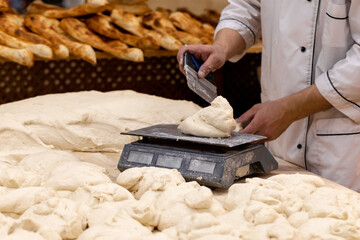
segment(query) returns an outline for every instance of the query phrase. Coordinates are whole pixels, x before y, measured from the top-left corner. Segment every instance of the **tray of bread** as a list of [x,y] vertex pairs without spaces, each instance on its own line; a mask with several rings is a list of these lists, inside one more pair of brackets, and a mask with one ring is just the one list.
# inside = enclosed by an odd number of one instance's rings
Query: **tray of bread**
[[153,10],[146,5],[146,1],[141,1],[137,3],[130,1],[119,0],[115,2],[109,2],[105,0],[89,0],[83,4],[67,9],[52,5],[36,0],[29,5],[25,14],[21,15],[7,5],[6,0],[0,0],[0,58],[27,66],[33,66],[34,60],[65,59],[78,58],[95,65],[97,58],[114,57],[125,60],[137,62],[144,62],[144,56],[152,56],[175,55],[178,49],[185,44],[211,44],[215,25],[220,14],[213,11],[208,11],[208,17],[200,19],[186,9],[170,10],[160,8]]

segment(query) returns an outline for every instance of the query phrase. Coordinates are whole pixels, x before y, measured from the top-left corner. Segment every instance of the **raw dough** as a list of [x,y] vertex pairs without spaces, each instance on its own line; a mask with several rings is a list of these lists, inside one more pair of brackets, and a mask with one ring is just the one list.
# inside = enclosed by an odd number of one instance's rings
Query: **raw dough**
[[86,226],[86,216],[89,209],[86,205],[80,204],[69,199],[59,198],[53,197],[33,206],[26,211],[24,213],[21,217],[21,219],[30,219],[42,226],[45,229],[50,229],[56,232],[64,239],[73,239],[78,237],[82,233]]
[[140,199],[141,196],[146,192],[150,190],[155,191],[163,191],[169,187],[174,187],[186,181],[176,169],[170,169],[151,167],[143,168],[131,168],[126,170],[119,174],[117,179],[117,183],[129,190],[135,197],[136,199]]
[[235,129],[237,124],[233,117],[233,110],[227,100],[221,96],[214,99],[210,106],[202,109],[198,112],[181,122],[178,128],[180,129],[182,133],[196,136],[207,137],[218,137],[218,138],[231,136],[231,131]]
[[58,94],[51,94],[0,105],[0,155],[19,154],[27,154],[50,149],[101,152],[119,152],[126,143],[138,139],[135,137],[120,135],[121,132],[128,131],[161,123],[178,124],[187,117],[192,115],[201,108],[189,101],[173,100],[134,92],[129,90],[107,92],[89,91]]
[[115,183],[103,183],[92,186],[85,185],[77,188],[74,192],[70,192],[66,197],[77,202],[81,202],[91,207],[99,204],[105,202],[124,201],[122,200],[134,199],[133,195],[129,191]]
[[105,169],[93,164],[83,162],[72,161],[68,162],[64,162],[53,168],[47,175],[47,179],[45,179],[43,185],[49,187],[51,187],[57,190],[67,190],[74,191],[79,187],[88,186],[92,186],[105,183],[110,183],[111,181],[107,175]]
[[[261,240],[276,239],[308,240],[313,239],[360,239],[360,195],[354,192],[326,187],[324,182],[316,176],[296,174],[286,175],[276,175],[267,179],[249,178],[243,183],[234,184],[220,201],[210,189],[193,182],[186,182],[177,170],[158,168],[133,168],[120,173],[116,168],[122,146],[135,138],[118,135],[121,131],[134,129],[160,123],[177,123],[198,111],[199,107],[189,102],[169,100],[128,91],[117,91],[109,93],[89,92],[43,96],[0,106],[0,154],[5,156],[0,158],[0,239],[55,239],[127,239],[161,240],[220,239],[257,239]],[[220,127],[222,133],[227,131],[222,123],[233,120],[228,108],[221,107],[203,115],[211,119],[212,125],[207,125],[205,129]],[[214,121],[219,115],[222,120]],[[105,169],[111,169],[111,176]],[[71,150],[80,151],[74,154]]]
[[51,188],[37,187],[23,187],[25,188],[12,189],[5,193],[0,195],[0,213],[12,213],[21,214],[29,208],[36,204],[41,202],[51,197],[56,196],[56,192]]

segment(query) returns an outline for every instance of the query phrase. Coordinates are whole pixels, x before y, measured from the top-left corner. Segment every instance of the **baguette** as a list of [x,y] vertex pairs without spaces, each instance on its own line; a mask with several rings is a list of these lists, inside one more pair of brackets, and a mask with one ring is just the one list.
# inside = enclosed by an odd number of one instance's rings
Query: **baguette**
[[21,40],[37,44],[41,44],[45,45],[50,46],[57,57],[61,59],[65,59],[69,57],[69,51],[64,45],[51,43],[50,41],[36,34],[30,32],[25,29],[23,25],[24,20],[21,16],[13,14],[7,13],[0,15],[0,30],[8,34]]
[[114,9],[111,14],[111,18],[112,18],[115,24],[128,31],[140,37],[152,38],[162,47],[168,50],[176,51],[182,46],[181,42],[175,38],[168,34],[161,33],[153,30],[149,30],[143,27],[140,22],[141,18],[137,18],[134,14],[124,12],[123,10]]
[[110,3],[126,4],[131,4],[144,3],[148,1],[149,0],[109,0]]
[[28,6],[26,10],[27,14],[43,14],[45,11],[50,10],[54,10],[64,9],[60,7],[55,5],[47,4],[46,4],[41,1],[40,1],[37,0],[28,5]]
[[152,28],[160,32],[169,34],[175,38],[179,39],[182,43],[190,45],[203,44],[203,43],[200,38],[197,37],[191,34],[186,32],[178,31],[171,21],[163,14],[162,13],[157,11],[153,11],[143,16],[143,23],[147,26]]
[[171,13],[169,17],[175,26],[184,31],[193,34],[198,37],[204,37],[208,39],[212,39],[215,30],[212,26],[208,24],[204,24],[193,18],[187,13],[177,11],[179,12],[175,12]]
[[124,11],[127,12],[132,13],[136,15],[142,15],[146,13],[151,11],[151,9],[146,3],[142,2],[140,3],[127,4],[125,3],[110,3],[110,8],[111,10],[115,9],[119,9]]
[[89,4],[85,3],[74,7],[69,9],[52,9],[44,11],[42,15],[43,15],[50,18],[62,18],[75,17],[84,16],[97,13],[100,13],[109,9],[109,4],[104,5],[100,6],[93,6]]
[[0,12],[6,12],[10,10],[10,7],[8,3],[6,3],[8,2],[4,0],[0,0]]
[[143,49],[158,49],[160,46],[153,42],[151,38],[143,38],[134,35],[123,33],[116,28],[111,22],[111,18],[102,14],[98,14],[90,18],[86,19],[87,26],[93,31],[108,38],[112,39],[116,39],[121,41],[131,46]]
[[91,46],[74,41],[70,39],[65,35],[64,35],[59,27],[59,22],[55,19],[49,19],[41,15],[35,14],[31,15],[26,15],[24,25],[32,31],[46,38],[54,43],[61,44],[65,45],[69,50],[73,54],[92,64],[96,64],[96,55],[94,50]]
[[120,42],[120,44],[113,43],[112,47],[105,42],[98,36],[89,30],[84,23],[79,20],[75,18],[67,18],[61,20],[60,24],[61,28],[65,30],[68,34],[79,41],[83,42],[103,51],[111,54],[121,59],[139,62],[145,61],[144,60],[143,52],[137,48],[129,48],[124,44]]
[[87,3],[92,7],[98,7],[103,6],[108,4],[110,3],[106,0],[88,0]]
[[5,45],[12,48],[22,49],[26,49],[33,53],[35,55],[45,59],[51,59],[53,58],[53,54],[51,48],[43,44],[35,44],[27,42],[25,42],[5,33],[6,32],[0,31],[0,44]]
[[11,61],[15,62],[22,65],[30,67],[34,65],[34,59],[33,55],[29,50],[25,49],[15,49],[0,45],[0,57],[4,58]]

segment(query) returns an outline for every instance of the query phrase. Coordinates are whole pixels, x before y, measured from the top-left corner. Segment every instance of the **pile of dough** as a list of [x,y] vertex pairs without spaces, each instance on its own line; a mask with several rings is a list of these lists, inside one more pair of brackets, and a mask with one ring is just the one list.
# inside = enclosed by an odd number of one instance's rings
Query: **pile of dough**
[[210,106],[202,109],[193,115],[181,122],[178,128],[180,129],[182,133],[196,136],[205,137],[215,137],[219,138],[231,136],[231,131],[236,129],[236,122],[233,117],[233,110],[227,100],[221,96],[219,96],[212,101]]
[[0,105],[0,155],[19,154],[26,154],[51,149],[93,152],[120,152],[125,144],[138,138],[119,134],[122,132],[158,124],[178,124],[187,117],[192,115],[201,108],[190,101],[176,100],[171,100],[127,90],[122,91],[102,92],[95,91],[45,95],[6,104]]
[[[43,103],[36,98],[13,104],[14,109],[6,105],[0,106],[0,128],[0,147],[2,155],[0,159],[0,239],[28,239],[41,240],[81,239],[168,240],[253,240],[278,240],[343,239],[360,240],[360,195],[350,190],[329,188],[318,176],[297,174],[276,175],[266,179],[250,178],[244,183],[233,184],[222,196],[195,182],[186,182],[178,171],[164,168],[134,168],[115,173],[122,145],[132,140],[128,137],[115,141],[112,137],[120,138],[119,131],[125,129],[133,129],[158,123],[177,123],[200,109],[194,104],[163,99],[126,91],[106,94],[94,92],[79,95],[75,102],[76,94],[50,95]],[[79,151],[90,150],[95,152],[74,153],[71,149]],[[99,152],[107,149],[113,151],[110,155]]]

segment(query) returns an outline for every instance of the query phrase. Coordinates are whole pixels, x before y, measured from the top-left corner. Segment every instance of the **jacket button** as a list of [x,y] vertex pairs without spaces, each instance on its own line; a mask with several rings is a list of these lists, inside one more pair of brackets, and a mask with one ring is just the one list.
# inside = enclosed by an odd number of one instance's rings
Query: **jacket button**
[[302,144],[298,144],[297,147],[299,149],[303,148],[302,147]]
[[301,52],[305,52],[306,50],[307,49],[303,46],[300,48]]

